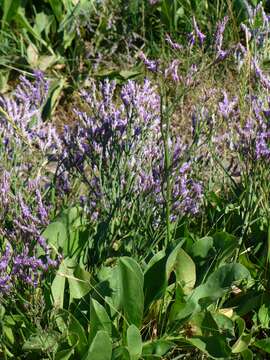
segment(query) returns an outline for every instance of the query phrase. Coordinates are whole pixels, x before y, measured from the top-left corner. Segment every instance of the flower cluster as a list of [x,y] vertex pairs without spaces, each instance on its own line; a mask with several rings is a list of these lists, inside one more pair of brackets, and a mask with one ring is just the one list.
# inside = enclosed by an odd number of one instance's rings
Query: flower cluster
[[45,124],[41,118],[42,108],[48,93],[48,82],[40,71],[35,71],[33,83],[24,77],[20,77],[20,82],[13,93],[0,97],[0,163],[1,167],[0,184],[1,191],[0,196],[1,205],[0,212],[0,235],[2,254],[0,258],[0,293],[11,291],[18,286],[37,286],[42,273],[52,267],[57,266],[57,262],[51,258],[51,253],[49,248],[41,234],[44,228],[48,225],[49,219],[48,211],[49,207],[44,203],[43,196],[46,184],[51,181],[48,176],[44,164],[48,163],[55,154],[60,152],[61,144],[60,139],[54,127],[50,124]]
[[[81,122],[73,128],[66,128],[63,141],[65,145],[61,161],[65,166],[66,174],[79,174],[83,182],[89,189],[88,197],[88,204],[95,219],[106,208],[111,210],[112,204],[127,204],[123,207],[128,208],[131,194],[133,198],[152,199],[153,209],[161,209],[164,203],[163,195],[165,186],[165,177],[163,148],[160,119],[160,99],[155,87],[146,79],[142,86],[130,81],[121,89],[120,98],[117,99],[115,84],[105,81],[98,90],[93,84],[94,91],[90,93],[83,91],[82,95],[89,107],[88,112],[76,111]],[[178,139],[175,143],[171,142],[170,150],[174,155],[173,165],[170,174],[173,180],[172,193],[174,213],[178,215],[189,213],[196,213],[199,207],[201,195],[200,186],[190,178],[191,171],[181,171],[185,150]]]
[[6,153],[10,154],[10,159],[14,155],[15,151],[22,152],[22,148],[27,147],[28,151],[39,151],[43,157],[55,153],[57,149],[61,146],[59,138],[55,129],[51,124],[45,124],[42,120],[41,114],[43,105],[46,99],[48,92],[48,82],[44,77],[43,73],[39,71],[34,72],[34,82],[31,82],[24,77],[20,77],[20,82],[11,96],[0,96],[0,139],[4,148]]
[[28,181],[26,185],[26,193],[21,192],[13,193],[12,188],[12,174],[4,171],[0,180],[1,195],[0,228],[0,237],[2,241],[2,246],[3,252],[0,258],[0,294],[11,291],[15,288],[28,285],[36,287],[42,274],[52,268],[57,266],[59,263],[51,258],[51,252],[45,240],[41,234],[42,230],[49,223],[48,207],[43,200],[40,191],[40,178],[33,181]]

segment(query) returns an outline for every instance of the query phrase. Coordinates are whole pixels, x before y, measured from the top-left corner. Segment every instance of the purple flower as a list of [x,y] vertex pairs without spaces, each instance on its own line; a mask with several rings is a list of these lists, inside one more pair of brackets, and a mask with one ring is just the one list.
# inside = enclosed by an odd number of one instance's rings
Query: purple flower
[[203,34],[200,30],[197,24],[195,17],[193,15],[193,23],[194,33],[198,39],[201,46],[202,46],[204,41],[206,37],[207,36]]
[[172,41],[171,36],[170,38],[169,34],[166,34],[166,35],[165,39],[172,49],[177,50],[181,50],[184,48],[181,45],[177,43]]
[[270,90],[270,79],[264,74],[263,73],[258,64],[256,60],[254,58],[252,63],[255,74],[255,75],[258,79],[262,85],[265,89]]
[[219,107],[219,111],[220,115],[227,119],[231,116],[230,115],[235,113],[235,108],[238,102],[238,101],[237,97],[234,97],[230,102],[228,96],[228,95],[226,91],[223,91],[223,101],[218,103]]
[[156,72],[158,71],[158,62],[156,61],[147,59],[147,58],[143,52],[140,52],[139,57],[143,62],[145,66],[146,66],[149,71]]
[[226,25],[229,19],[228,16],[225,16],[224,19],[218,22],[216,32],[214,38],[215,38],[214,47],[217,53],[220,53],[222,49],[223,42],[223,38]]
[[176,59],[177,60],[173,60],[167,69],[165,69],[165,73],[164,74],[166,78],[170,75],[174,82],[180,82],[180,78],[178,74],[178,69],[180,62],[180,61]]

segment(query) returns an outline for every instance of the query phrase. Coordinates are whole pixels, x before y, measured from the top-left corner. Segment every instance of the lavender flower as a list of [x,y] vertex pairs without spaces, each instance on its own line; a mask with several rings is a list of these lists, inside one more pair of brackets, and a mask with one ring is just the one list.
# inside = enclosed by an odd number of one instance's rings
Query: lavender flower
[[[6,248],[0,258],[0,296],[5,293],[13,291],[19,286],[24,286],[28,285],[36,287],[44,272],[51,268],[55,261],[51,257],[51,251],[45,240],[41,235],[41,231],[48,222],[48,209],[44,203],[41,196],[40,190],[36,189],[36,200],[33,192],[26,195],[31,197],[32,205],[27,204],[24,196],[21,191],[15,196],[7,189],[11,189],[11,175],[4,172],[0,184],[4,184],[7,191],[5,194],[5,201],[0,211],[0,234],[7,242]],[[39,258],[38,255],[39,250],[43,250],[44,258]],[[39,180],[34,182],[38,184]],[[55,265],[58,266],[57,260]]]
[[158,62],[156,61],[147,59],[147,58],[143,52],[140,52],[139,57],[143,62],[144,64],[147,68],[149,70],[153,72],[157,72],[158,70]]
[[219,111],[220,115],[227,119],[229,118],[231,114],[234,114],[235,116],[235,108],[237,104],[238,100],[237,97],[235,97],[230,101],[229,101],[227,92],[225,91],[223,91],[223,101],[221,102],[219,102]]
[[[63,156],[61,162],[65,165],[67,177],[72,179],[72,174],[79,177],[88,188],[87,197],[87,202],[84,207],[88,206],[93,221],[110,211],[113,203],[116,207],[120,200],[122,208],[130,209],[129,197],[131,192],[134,196],[153,204],[153,210],[161,215],[164,204],[162,192],[164,188],[164,163],[162,145],[162,137],[160,131],[160,99],[155,88],[147,79],[142,86],[130,80],[121,90],[120,98],[115,98],[116,94],[113,84],[106,82],[99,87],[93,86],[94,91],[90,93],[82,92],[84,98],[89,106],[89,113],[75,111],[79,118],[79,124],[72,129],[66,129],[63,140],[64,146]],[[196,213],[200,203],[199,184],[191,178],[191,172],[185,172],[181,165],[185,147],[177,140],[175,144],[171,142],[171,151],[174,155],[174,164],[172,170],[172,178],[176,178],[175,184],[173,188],[176,218],[190,212]],[[179,62],[175,60],[167,70],[166,76],[171,76],[175,81],[179,81],[177,70]],[[115,179],[117,179],[117,196],[115,197]],[[184,184],[187,190],[183,192]],[[182,192],[180,190],[180,184],[182,184]]]
[[178,74],[178,69],[180,62],[180,61],[176,59],[177,60],[173,60],[167,69],[165,69],[165,73],[164,74],[166,78],[170,75],[174,82],[180,82],[180,76]]
[[252,65],[253,63],[253,68],[256,76],[259,80],[262,85],[265,89],[270,90],[270,82],[269,78],[265,75],[263,73],[258,64],[256,60],[254,58]]
[[201,46],[202,46],[204,41],[206,37],[207,36],[203,34],[200,30],[197,24],[195,17],[193,15],[193,26],[194,30],[193,34],[197,37]]
[[222,49],[223,41],[223,37],[226,25],[228,21],[228,17],[227,15],[224,19],[218,22],[216,31],[215,36],[214,48],[218,54]]
[[177,50],[182,50],[183,47],[179,44],[175,42],[173,42],[170,36],[168,35],[170,34],[166,34],[166,35],[165,39],[172,49]]

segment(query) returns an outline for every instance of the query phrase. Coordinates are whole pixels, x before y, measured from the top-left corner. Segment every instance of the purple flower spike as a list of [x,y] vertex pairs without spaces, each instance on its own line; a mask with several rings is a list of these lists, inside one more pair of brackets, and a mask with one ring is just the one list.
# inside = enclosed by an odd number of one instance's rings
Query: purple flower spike
[[254,59],[252,64],[253,66],[256,77],[257,77],[262,85],[265,89],[270,90],[270,79],[264,74],[263,73],[258,64],[256,60]]
[[158,70],[158,62],[156,61],[151,60],[147,59],[147,58],[143,52],[140,52],[139,57],[143,62],[145,66],[146,66],[149,71],[153,72],[157,72]]
[[181,45],[177,43],[172,41],[171,36],[170,38],[169,34],[166,34],[166,35],[165,39],[172,49],[177,50],[181,50],[184,48]]
[[226,25],[229,19],[227,15],[224,19],[218,22],[216,31],[215,36],[215,40],[214,47],[217,53],[218,53],[222,50],[223,40],[224,33]]
[[201,46],[202,46],[204,41],[206,37],[207,36],[203,34],[200,30],[197,24],[195,17],[193,15],[193,26],[195,34],[198,39]]

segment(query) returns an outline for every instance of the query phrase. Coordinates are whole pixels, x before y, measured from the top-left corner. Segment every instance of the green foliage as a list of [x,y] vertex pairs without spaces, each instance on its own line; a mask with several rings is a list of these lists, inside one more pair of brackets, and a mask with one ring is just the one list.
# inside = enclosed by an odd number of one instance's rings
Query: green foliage
[[[198,139],[194,137],[191,151],[186,156],[196,163],[198,173],[205,182],[204,208],[201,214],[190,219],[183,216],[172,226],[170,219],[170,206],[167,214],[163,213],[158,224],[153,221],[153,208],[141,197],[135,199],[129,187],[123,197],[128,200],[128,206],[122,202],[115,212],[114,205],[119,203],[119,173],[124,170],[116,162],[102,173],[105,191],[109,189],[111,202],[102,209],[106,215],[102,220],[90,220],[91,214],[78,204],[81,188],[81,178],[73,183],[72,193],[59,200],[56,188],[47,190],[52,199],[51,221],[41,233],[55,253],[63,257],[56,272],[47,272],[39,287],[31,292],[20,291],[11,298],[1,298],[0,313],[0,359],[111,360],[188,359],[266,359],[270,351],[270,291],[269,272],[270,246],[269,167],[250,161],[242,155],[236,154],[241,171],[237,176],[227,170],[227,164],[214,155],[200,168],[200,157],[196,155]],[[47,71],[53,78],[47,100],[42,112],[44,120],[52,117],[59,104],[62,92],[69,91],[70,81],[79,88],[82,79],[93,70],[91,62],[86,59],[85,45],[91,43],[95,57],[99,50],[110,56],[110,41],[121,44],[125,36],[132,41],[132,52],[142,47],[148,52],[170,58],[164,45],[164,33],[170,33],[174,40],[185,42],[195,16],[202,30],[213,34],[218,20],[229,14],[229,28],[225,34],[225,44],[242,36],[239,30],[240,21],[247,21],[246,2],[239,0],[214,1],[206,0],[161,0],[154,5],[142,0],[125,1],[109,0],[101,4],[94,1],[51,0],[40,2],[1,0],[0,4],[1,14],[0,53],[0,92],[8,91],[10,68],[20,69],[37,68]],[[160,86],[164,111],[161,105],[162,128],[170,125],[172,111],[166,119],[168,103],[177,109],[192,101],[192,94],[204,79],[201,71],[193,87],[179,99],[176,90],[167,78]],[[115,79],[120,84],[140,75],[142,71],[136,67],[126,68],[123,63],[121,69],[108,66],[98,68],[95,74],[99,79]],[[232,72],[239,87],[243,85],[243,114],[239,113],[239,122],[251,114],[251,108],[247,105],[253,85],[249,62],[244,68],[250,78],[244,86],[234,67]],[[196,49],[197,53],[185,53],[181,61],[181,75],[186,71],[186,63],[202,63],[202,70],[208,63],[208,42],[204,47]],[[258,53],[266,62],[268,47],[262,49],[251,39],[249,54]],[[232,66],[230,59],[226,65],[210,62],[210,72],[217,64],[219,77]],[[197,137],[207,132],[206,141],[208,148],[216,146],[202,124]],[[23,187],[23,181],[17,178],[11,190],[13,195]],[[31,169],[39,174],[43,167],[38,163]],[[19,156],[10,167],[19,167],[21,160]],[[132,185],[132,174],[126,174],[125,181]],[[215,123],[219,123],[218,110],[214,107]],[[174,156],[168,156],[168,173]],[[202,105],[203,121],[209,116]],[[165,185],[160,191],[169,205],[171,200],[163,194]],[[168,143],[163,144],[165,151],[170,149]],[[9,157],[0,145],[4,158]],[[123,151],[118,153],[119,158],[124,159]],[[173,179],[165,178],[166,186]],[[115,57],[120,57],[121,45]],[[83,70],[78,70],[81,61]],[[168,86],[168,93],[162,92]]]

